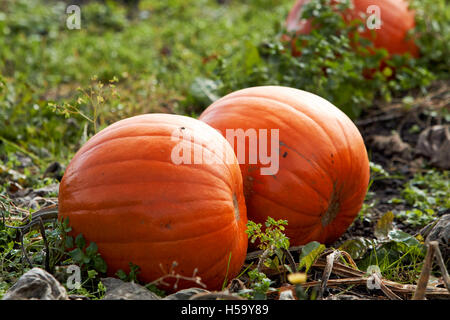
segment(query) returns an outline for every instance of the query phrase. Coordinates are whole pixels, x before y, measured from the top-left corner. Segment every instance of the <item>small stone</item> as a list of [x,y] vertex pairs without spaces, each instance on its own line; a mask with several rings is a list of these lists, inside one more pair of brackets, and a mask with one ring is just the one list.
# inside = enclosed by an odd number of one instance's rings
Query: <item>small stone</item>
[[59,162],[52,162],[47,168],[44,173],[44,177],[51,177],[56,179],[60,181],[62,178],[65,168],[66,167],[62,166]]
[[32,191],[34,197],[43,197],[47,196],[51,194],[58,194],[59,192],[59,184],[52,184],[45,187],[38,189]]
[[165,297],[164,300],[187,300],[191,297],[199,293],[209,293],[209,291],[204,289],[198,288],[187,288],[189,289],[184,289],[172,294]]
[[106,290],[106,294],[113,291],[114,290],[120,286],[125,283],[125,282],[117,278],[109,277],[105,278],[102,278],[101,281],[104,286]]
[[420,234],[426,238],[426,242],[433,241],[437,241],[439,244],[444,261],[448,261],[450,258],[450,214],[445,214],[435,221],[428,225],[420,231]]
[[445,244],[448,245],[450,241],[450,214],[446,214],[441,217],[432,228],[429,233],[427,237],[427,241],[437,241],[441,243],[441,244]]
[[231,280],[229,286],[228,284],[227,290],[231,293],[237,293],[241,291],[246,289],[244,282],[236,278]]
[[[140,285],[133,282],[124,282],[117,286],[118,282],[113,284],[114,289],[110,290],[107,289],[107,291],[103,300],[158,300],[162,299],[159,296]],[[102,281],[106,288],[108,286]]]
[[285,290],[280,292],[279,296],[279,300],[295,300],[295,298],[292,290],[288,289],[290,290]]
[[40,268],[33,268],[20,277],[18,281],[7,291],[2,300],[67,300],[68,296],[64,287],[48,272]]
[[417,144],[416,149],[416,153],[420,155],[424,155],[430,159],[430,164],[442,169],[450,169],[450,125],[436,125],[423,131],[420,135]]

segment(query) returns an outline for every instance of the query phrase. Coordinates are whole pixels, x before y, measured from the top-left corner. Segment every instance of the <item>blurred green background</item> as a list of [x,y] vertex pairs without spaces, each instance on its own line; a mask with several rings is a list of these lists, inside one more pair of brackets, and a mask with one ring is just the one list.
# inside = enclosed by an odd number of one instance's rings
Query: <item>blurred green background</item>
[[[417,7],[418,32],[425,36],[418,40],[422,54],[420,59],[398,57],[388,64],[388,68],[375,72],[372,79],[364,78],[363,71],[367,68],[376,68],[387,53],[382,50],[375,56],[363,57],[350,48],[346,35],[349,31],[342,23],[326,5],[331,0],[317,0],[317,20],[328,27],[315,33],[308,38],[309,47],[302,48],[304,54],[300,57],[291,56],[289,46],[279,40],[284,30],[284,21],[295,0],[195,0],[87,1],[1,0],[0,5],[0,140],[0,154],[4,161],[8,151],[20,149],[42,162],[57,160],[67,162],[82,143],[98,130],[121,118],[148,112],[167,112],[196,116],[215,99],[231,91],[254,85],[286,85],[314,92],[329,100],[354,119],[377,98],[389,99],[405,90],[417,88],[423,90],[435,79],[448,77],[450,12],[445,0],[413,0]],[[66,25],[68,4],[78,3],[81,9],[81,30],[69,30]]]

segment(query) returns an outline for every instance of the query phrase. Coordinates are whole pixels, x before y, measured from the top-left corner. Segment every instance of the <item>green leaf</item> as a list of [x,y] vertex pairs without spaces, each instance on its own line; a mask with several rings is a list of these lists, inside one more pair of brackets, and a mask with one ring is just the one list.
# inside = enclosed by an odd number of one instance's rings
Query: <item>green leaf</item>
[[74,244],[73,239],[74,238],[70,236],[66,236],[65,241],[65,247],[68,248],[73,248]]
[[339,248],[339,250],[344,251],[345,251],[350,254],[350,255],[354,260],[363,258],[363,257],[370,248],[372,246],[372,242],[366,238],[360,237],[361,238],[352,239],[345,241]]
[[127,279],[127,274],[121,269],[120,269],[116,272],[116,276],[123,281],[126,281]]
[[266,300],[267,297],[265,293],[259,292],[255,292],[254,295],[254,300]]
[[[107,265],[105,261],[103,260],[99,254],[93,258],[94,264],[94,268],[98,271],[102,273],[106,273],[107,269]],[[122,279],[120,276],[118,277],[121,279]],[[118,270],[121,271],[123,272],[123,270]],[[126,273],[125,276],[126,278]]]
[[91,279],[95,278],[98,274],[99,273],[95,270],[91,270],[93,269],[89,270],[88,271],[88,278]]
[[85,255],[84,254],[82,262],[85,264],[90,264],[88,263],[92,260],[91,259],[89,256]]
[[313,264],[317,258],[325,249],[325,245],[321,244],[320,243],[316,241],[312,241],[304,246],[300,255],[298,269],[299,270],[304,267],[305,267],[305,272],[307,273],[309,269]]
[[408,246],[417,246],[421,245],[419,241],[413,236],[405,232],[398,230],[393,230],[388,233],[388,238],[391,240],[402,243],[406,244]]
[[87,248],[86,249],[86,255],[92,257],[97,253],[98,249],[98,248],[95,242],[91,242]]
[[65,233],[67,233],[71,231],[72,231],[72,229],[70,225],[69,224],[69,219],[67,216],[62,222],[62,224],[61,225]]
[[69,252],[69,254],[76,263],[83,263],[83,262],[85,255],[81,249],[79,248],[75,248],[75,249]]
[[245,44],[245,60],[244,65],[245,63],[245,69],[247,72],[247,74],[251,74],[253,67],[256,66],[261,63],[260,55],[259,54],[258,49],[251,41],[247,41]]
[[194,98],[202,103],[206,106],[219,99],[219,95],[217,94],[218,86],[217,82],[207,78],[197,77],[193,82],[190,87],[190,93]]
[[84,238],[82,234],[83,233],[81,233],[77,235],[75,239],[75,243],[78,248],[83,249],[85,247],[86,243]]

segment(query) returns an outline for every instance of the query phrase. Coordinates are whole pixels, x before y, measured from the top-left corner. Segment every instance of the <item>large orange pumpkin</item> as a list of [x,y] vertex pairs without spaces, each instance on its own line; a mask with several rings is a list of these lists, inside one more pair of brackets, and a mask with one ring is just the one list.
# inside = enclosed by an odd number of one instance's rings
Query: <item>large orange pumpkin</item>
[[[373,11],[367,12],[369,7],[374,5],[379,8],[381,24],[380,28],[371,30],[368,28],[366,22],[364,30],[360,33],[362,37],[371,40],[376,48],[385,48],[389,54],[402,54],[409,53],[416,58],[419,54],[419,51],[413,40],[408,38],[408,32],[415,28],[415,16],[413,11],[409,10],[407,0],[380,0],[376,1],[370,0],[352,0],[352,7],[343,14],[345,21],[349,22],[356,19],[361,19],[370,15]],[[312,28],[312,22],[301,19],[301,15],[303,6],[312,0],[297,0],[288,15],[286,22],[286,27],[288,31],[300,34],[308,34]]]
[[[188,277],[192,276],[195,270],[209,289],[219,289],[226,277],[231,280],[240,270],[245,258],[247,247],[246,225],[247,221],[240,169],[233,151],[225,139],[215,130],[201,121],[183,116],[163,114],[148,114],[134,117],[119,121],[103,130],[90,139],[76,154],[67,168],[60,186],[59,199],[59,219],[68,218],[74,234],[82,233],[87,241],[93,241],[98,245],[98,249],[108,266],[108,274],[113,276],[118,269],[129,270],[129,261],[141,267],[140,280],[150,282],[168,273],[175,261],[177,266],[174,270],[176,274]],[[194,163],[194,154],[203,156],[195,164],[179,163],[179,157],[174,162],[174,155],[191,156]],[[190,281],[180,281],[177,289],[198,285]],[[174,288],[161,287],[169,292]],[[174,284],[172,278],[164,281]],[[223,146],[223,152],[215,152]]]
[[[324,99],[311,93],[291,88],[275,86],[264,86],[244,89],[232,93],[216,101],[203,112],[199,118],[224,134],[241,128],[245,133],[258,132],[258,139],[264,139],[271,132],[275,135],[278,128],[279,147],[275,150],[278,154],[278,172],[268,175],[262,172],[261,168],[272,166],[265,160],[251,163],[249,155],[255,147],[251,147],[250,138],[245,139],[245,161],[240,160],[239,142],[231,135],[226,138],[233,144],[239,160],[243,177],[248,219],[264,224],[268,216],[277,219],[288,219],[286,233],[293,245],[301,245],[314,240],[324,243],[332,243],[348,228],[360,210],[367,190],[369,178],[369,162],[363,139],[353,122],[340,110]],[[268,150],[272,149],[272,140],[270,140]],[[259,129],[271,130],[265,133]]]

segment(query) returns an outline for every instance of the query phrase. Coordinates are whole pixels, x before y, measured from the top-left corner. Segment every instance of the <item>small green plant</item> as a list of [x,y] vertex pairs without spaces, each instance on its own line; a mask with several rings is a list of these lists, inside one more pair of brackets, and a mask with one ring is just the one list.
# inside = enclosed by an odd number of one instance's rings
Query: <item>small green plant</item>
[[424,174],[420,173],[416,174],[413,178],[406,183],[402,192],[402,195],[406,202],[408,204],[416,208],[424,210],[427,209],[450,208],[450,179],[448,171],[438,172],[440,171],[430,170]]
[[393,212],[388,211],[379,219],[375,227],[374,233],[375,239],[361,238],[351,239],[342,244],[339,249],[345,251],[351,255],[360,270],[365,270],[374,265],[379,267],[382,275],[388,279],[408,283],[414,283],[417,279],[420,273],[420,266],[425,255],[425,247],[422,242],[423,239],[417,238],[407,233],[395,228]]
[[382,166],[371,161],[370,160],[369,164],[371,175],[371,180],[378,180],[387,179],[391,177],[390,175]]
[[94,300],[99,300],[103,298],[106,292],[106,289],[102,282],[98,280],[98,273],[94,270],[88,270],[87,274],[83,282],[76,288],[72,289],[67,293],[72,294],[81,295]]
[[433,209],[428,208],[422,210],[418,209],[406,210],[400,212],[396,214],[396,218],[402,221],[402,222],[415,228],[423,227],[432,222],[436,217],[435,213]]
[[366,270],[369,266],[374,265],[379,266],[382,276],[390,280],[405,283],[413,283],[418,279],[425,254],[425,247],[418,239],[406,233],[399,230],[394,230],[389,232],[387,241],[373,241],[367,253],[364,258],[357,262],[358,266],[361,270]]
[[140,267],[131,262],[129,262],[130,273],[129,271],[128,275],[124,270],[120,269],[116,272],[116,276],[123,281],[130,282],[136,282],[137,284],[138,280],[137,277],[140,272]]
[[397,219],[410,226],[416,228],[422,227],[436,219],[436,212],[442,210],[450,209],[450,185],[447,171],[440,172],[434,170],[430,170],[424,174],[420,173],[415,174],[413,178],[405,183],[401,192],[402,198],[392,198],[389,203],[404,204],[411,206],[412,208],[408,210],[402,210],[395,215]]
[[249,240],[253,243],[257,242],[257,247],[264,251],[261,256],[257,267],[248,271],[248,275],[250,280],[250,290],[241,293],[252,299],[265,299],[267,293],[270,289],[271,281],[261,270],[263,265],[269,268],[278,269],[280,265],[284,265],[285,253],[289,248],[289,240],[283,232],[287,224],[287,220],[276,220],[270,217],[268,217],[265,223],[264,232],[262,229],[262,224],[258,224],[252,221],[248,221],[246,233],[249,235]]
[[100,273],[106,273],[107,269],[107,264],[103,259],[98,251],[98,248],[95,242],[90,242],[88,246],[86,246],[86,241],[82,233],[80,233],[74,238],[66,234],[72,230],[69,224],[69,219],[65,218],[61,223],[61,229],[63,233],[64,245],[66,249],[73,249],[67,252],[74,263],[78,265],[81,269],[86,271],[93,270]]
[[162,297],[166,296],[166,292],[163,290],[157,287],[157,285],[153,283],[150,283],[145,285],[145,287],[150,291],[161,297]]
[[[78,88],[79,94],[78,98],[76,99],[74,103],[69,103],[65,102],[60,105],[49,101],[48,105],[53,111],[63,115],[68,118],[74,115],[80,116],[86,120],[93,126],[93,132],[94,134],[98,132],[99,123],[102,119],[100,118],[101,112],[105,107],[106,102],[112,104],[111,100],[120,98],[115,85],[118,81],[118,77],[113,77],[107,85],[106,85],[95,76],[91,79],[93,83],[86,89]],[[86,133],[85,131],[85,140],[87,140]],[[100,125],[105,123],[101,122]]]
[[[288,224],[287,220],[276,220],[270,217],[268,217],[265,223],[265,228],[263,232],[262,228],[262,224],[257,224],[252,221],[248,222],[246,231],[249,236],[251,243],[259,242],[257,243],[258,248],[264,251],[264,256],[265,258],[263,262],[267,267],[278,269],[278,266],[284,262],[284,250],[288,250],[290,245],[288,237],[282,232],[285,230],[285,226]],[[276,258],[271,258],[274,254]]]
[[248,274],[251,283],[250,287],[252,291],[250,297],[256,300],[262,300],[266,299],[267,295],[267,292],[269,292],[272,282],[263,272],[259,272],[257,268],[254,269],[249,271]]

